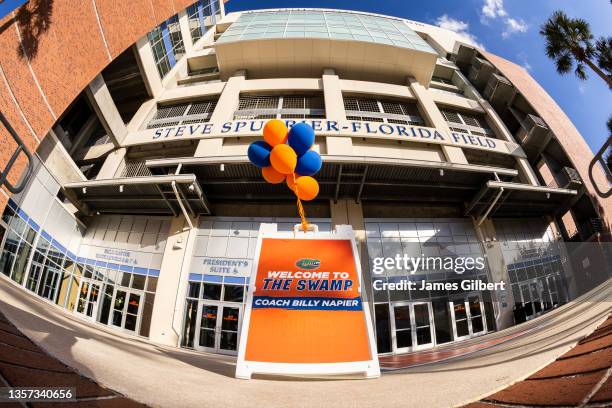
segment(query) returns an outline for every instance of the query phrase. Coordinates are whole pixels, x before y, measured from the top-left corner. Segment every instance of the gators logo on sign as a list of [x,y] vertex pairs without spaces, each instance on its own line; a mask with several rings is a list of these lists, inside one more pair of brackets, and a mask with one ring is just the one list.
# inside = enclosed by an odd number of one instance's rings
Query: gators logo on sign
[[316,259],[315,259],[304,258],[299,260],[294,264],[299,268],[309,270],[317,269],[320,265],[320,260]]

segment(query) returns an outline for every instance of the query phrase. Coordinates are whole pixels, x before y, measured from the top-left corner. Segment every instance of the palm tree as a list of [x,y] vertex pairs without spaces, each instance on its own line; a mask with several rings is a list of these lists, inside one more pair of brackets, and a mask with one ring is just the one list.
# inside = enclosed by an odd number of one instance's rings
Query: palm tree
[[575,19],[569,18],[563,11],[556,11],[552,15],[541,28],[540,32],[546,39],[546,52],[547,56],[555,61],[557,70],[561,74],[567,74],[575,66],[574,72],[577,77],[583,80],[587,78],[585,64],[589,67],[607,83],[610,88],[612,88],[612,79],[601,70],[592,60],[597,57],[596,49],[592,43],[593,35],[591,34],[589,25],[584,19]]
[[598,66],[607,73],[608,78],[612,78],[612,37],[606,38],[602,37],[597,40],[595,46]]

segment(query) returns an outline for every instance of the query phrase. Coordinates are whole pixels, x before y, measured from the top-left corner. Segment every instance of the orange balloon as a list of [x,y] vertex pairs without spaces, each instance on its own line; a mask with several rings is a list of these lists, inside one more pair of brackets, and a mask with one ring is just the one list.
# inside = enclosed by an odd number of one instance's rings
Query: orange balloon
[[277,144],[272,150],[270,155],[270,159],[272,167],[278,172],[284,174],[289,174],[293,173],[297,163],[297,156],[295,152],[289,145],[285,144]]
[[262,175],[265,180],[269,183],[274,184],[278,184],[284,181],[285,179],[285,175],[278,172],[271,166],[266,167],[262,168]]
[[305,201],[309,201],[315,199],[319,192],[319,186],[317,181],[313,177],[307,176],[302,176],[296,179],[297,189],[297,194],[300,199]]
[[265,125],[263,131],[263,138],[269,145],[273,147],[277,145],[286,143],[288,136],[288,130],[284,122],[278,119],[274,119],[268,121]]
[[[292,174],[288,174],[286,177],[286,183],[290,190],[294,191],[294,179]],[[299,177],[301,177],[300,175],[296,173],[295,176],[296,181]]]

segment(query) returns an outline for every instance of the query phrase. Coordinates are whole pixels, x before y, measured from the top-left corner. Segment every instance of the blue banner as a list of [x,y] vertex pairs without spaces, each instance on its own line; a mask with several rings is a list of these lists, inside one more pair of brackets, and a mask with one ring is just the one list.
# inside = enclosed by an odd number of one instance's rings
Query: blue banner
[[261,296],[253,296],[252,309],[277,309],[300,310],[329,310],[362,311],[361,297],[351,298],[338,298],[316,297],[283,297]]

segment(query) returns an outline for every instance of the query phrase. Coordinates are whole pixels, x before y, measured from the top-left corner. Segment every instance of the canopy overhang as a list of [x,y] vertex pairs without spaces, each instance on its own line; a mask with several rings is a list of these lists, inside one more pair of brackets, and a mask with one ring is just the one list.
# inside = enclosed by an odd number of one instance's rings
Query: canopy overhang
[[136,177],[86,181],[70,183],[63,186],[67,196],[80,210],[88,215],[96,213],[149,214],[167,214],[178,215],[182,213],[194,217],[200,214],[210,214],[208,202],[196,177],[192,174],[173,174],[171,175]]
[[481,221],[488,217],[532,217],[549,215],[555,216],[565,211],[571,199],[579,193],[575,190],[556,188],[493,180],[488,180],[466,206],[465,215],[473,216]]

